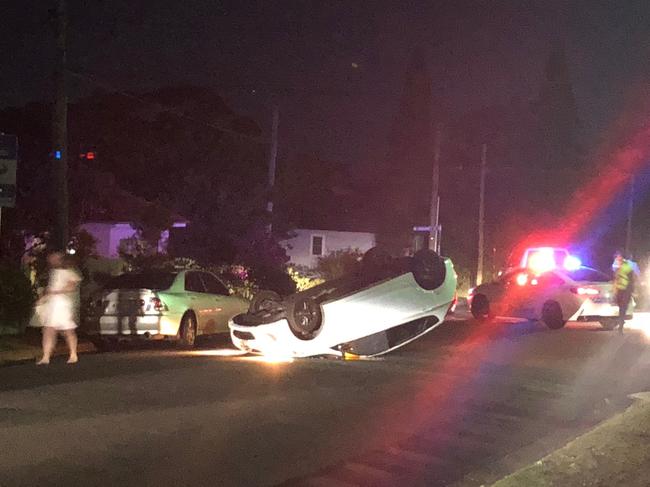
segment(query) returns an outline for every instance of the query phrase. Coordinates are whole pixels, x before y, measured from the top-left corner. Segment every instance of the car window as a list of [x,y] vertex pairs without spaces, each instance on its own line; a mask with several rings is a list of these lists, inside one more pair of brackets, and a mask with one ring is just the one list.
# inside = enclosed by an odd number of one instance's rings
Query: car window
[[191,292],[205,293],[205,289],[199,273],[195,272],[188,272],[185,276],[185,290]]
[[143,273],[130,273],[119,275],[108,280],[105,286],[106,289],[140,289],[163,290],[167,289],[171,287],[177,275],[176,273],[168,272],[145,272]]
[[575,271],[567,272],[568,276],[575,281],[602,282],[608,282],[612,280],[612,278],[606,274],[598,270],[586,267],[583,267]]
[[201,276],[205,285],[207,293],[218,295],[223,295],[227,296],[230,294],[226,286],[222,283],[214,276],[208,273],[202,273]]

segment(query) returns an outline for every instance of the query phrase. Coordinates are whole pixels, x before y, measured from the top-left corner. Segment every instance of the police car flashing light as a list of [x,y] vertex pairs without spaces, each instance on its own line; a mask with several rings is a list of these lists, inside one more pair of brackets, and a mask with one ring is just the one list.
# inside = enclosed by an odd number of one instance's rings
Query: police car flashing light
[[[569,271],[573,271],[579,269],[582,265],[581,261],[577,256],[571,255],[565,248],[543,247],[537,247],[535,248],[529,248],[525,251],[521,261],[521,268],[526,269],[536,275],[540,275],[546,272],[560,268]],[[524,285],[528,282],[523,282],[523,277],[520,285]]]

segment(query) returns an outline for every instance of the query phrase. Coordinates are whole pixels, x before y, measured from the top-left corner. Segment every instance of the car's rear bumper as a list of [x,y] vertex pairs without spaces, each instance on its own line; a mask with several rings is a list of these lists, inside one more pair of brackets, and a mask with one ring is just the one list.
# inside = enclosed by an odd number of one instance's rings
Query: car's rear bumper
[[[619,308],[616,304],[609,302],[594,302],[587,298],[575,315],[571,319],[571,321],[598,321],[602,319],[618,317],[619,315]],[[631,319],[635,307],[635,303],[631,302],[627,311],[626,319]]]
[[125,316],[105,315],[98,317],[89,317],[84,320],[83,330],[87,335],[104,336],[135,337],[133,338],[143,337],[147,338],[152,337],[164,337],[177,335],[180,321],[179,317],[155,314],[148,315]]

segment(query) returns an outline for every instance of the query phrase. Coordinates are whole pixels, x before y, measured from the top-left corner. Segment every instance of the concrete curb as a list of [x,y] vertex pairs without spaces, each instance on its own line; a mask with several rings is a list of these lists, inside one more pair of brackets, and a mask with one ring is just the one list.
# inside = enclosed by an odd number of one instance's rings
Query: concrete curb
[[[40,346],[36,346],[32,344],[25,343],[18,337],[11,337],[10,343],[12,348],[8,350],[0,350],[0,366],[12,365],[26,362],[35,361],[42,356],[42,350]],[[87,353],[97,351],[92,343],[80,339],[78,346],[78,353]],[[53,357],[69,354],[65,345],[59,338]]]

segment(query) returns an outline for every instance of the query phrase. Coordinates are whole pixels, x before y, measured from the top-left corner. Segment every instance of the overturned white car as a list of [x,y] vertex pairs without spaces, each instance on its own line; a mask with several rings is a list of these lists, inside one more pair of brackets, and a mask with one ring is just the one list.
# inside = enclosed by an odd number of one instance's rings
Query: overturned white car
[[393,258],[375,248],[366,254],[353,274],[283,298],[271,291],[264,291],[258,294],[251,305],[249,312],[235,316],[229,323],[232,341],[239,349],[249,352],[290,357],[324,356],[328,355],[370,357],[387,353],[416,339],[441,324],[454,303],[456,287],[456,275],[451,260],[443,258],[428,250],[419,251],[413,257]]

